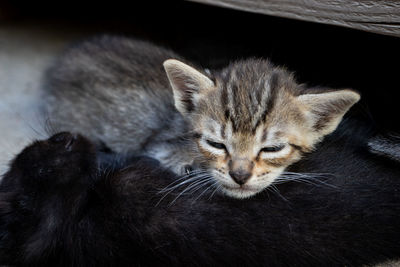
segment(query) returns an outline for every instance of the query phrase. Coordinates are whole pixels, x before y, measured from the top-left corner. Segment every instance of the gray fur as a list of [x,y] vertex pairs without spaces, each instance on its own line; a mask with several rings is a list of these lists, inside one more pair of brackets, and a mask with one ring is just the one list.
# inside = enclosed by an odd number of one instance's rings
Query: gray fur
[[156,46],[147,42],[120,37],[102,36],[82,43],[71,48],[62,55],[46,75],[45,86],[45,110],[58,131],[75,131],[83,133],[93,140],[106,143],[112,150],[119,153],[135,152],[155,156],[168,166],[174,166],[188,157],[182,154],[181,145],[188,146],[185,136],[187,127],[182,117],[175,109],[170,86],[162,64],[168,58],[181,58],[170,50]]

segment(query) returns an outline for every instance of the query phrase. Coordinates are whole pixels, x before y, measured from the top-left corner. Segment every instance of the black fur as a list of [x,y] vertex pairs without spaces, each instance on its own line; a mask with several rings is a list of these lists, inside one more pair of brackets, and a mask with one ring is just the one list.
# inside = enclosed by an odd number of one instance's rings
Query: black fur
[[129,167],[112,166],[105,168],[110,156],[98,158],[91,144],[81,136],[63,133],[48,140],[37,142],[25,149],[13,162],[0,187],[0,264],[43,266],[224,266],[352,266],[369,265],[400,257],[400,169],[398,163],[374,155],[365,150],[368,135],[365,126],[358,128],[341,127],[335,134],[327,138],[314,153],[292,167],[290,171],[330,173],[334,176],[312,184],[292,182],[277,185],[281,195],[267,191],[247,200],[238,200],[216,195],[210,200],[209,196],[183,195],[173,202],[179,192],[169,194],[160,202],[162,195],[156,193],[176,179],[173,174],[160,168],[153,160],[141,158],[134,159]]

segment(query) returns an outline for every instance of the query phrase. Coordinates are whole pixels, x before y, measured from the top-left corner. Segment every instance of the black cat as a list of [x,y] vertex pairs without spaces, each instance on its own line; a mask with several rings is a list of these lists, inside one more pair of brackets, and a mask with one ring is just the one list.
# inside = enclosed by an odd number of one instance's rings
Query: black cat
[[47,140],[36,142],[22,151],[13,161],[0,186],[0,264],[44,266],[251,266],[357,266],[373,264],[400,257],[400,169],[398,163],[369,153],[366,146],[368,134],[364,127],[354,127],[350,129],[347,125],[325,140],[317,150],[292,167],[287,176],[292,175],[294,181],[276,185],[277,192],[268,191],[246,200],[238,200],[207,192],[202,195],[198,192],[180,194],[187,188],[183,182],[179,184],[173,174],[163,169],[153,159],[135,158],[128,164],[111,164],[108,168],[109,156],[99,156],[92,144],[82,136],[68,133],[60,133]]

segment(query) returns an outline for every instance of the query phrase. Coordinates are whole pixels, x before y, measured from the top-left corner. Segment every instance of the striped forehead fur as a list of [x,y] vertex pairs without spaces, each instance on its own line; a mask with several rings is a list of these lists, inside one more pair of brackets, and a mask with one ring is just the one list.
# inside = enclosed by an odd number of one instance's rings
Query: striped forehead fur
[[275,67],[267,60],[257,59],[248,59],[233,63],[214,75],[220,94],[219,98],[220,106],[225,108],[224,113],[225,120],[231,122],[234,131],[240,131],[253,133],[257,128],[265,119],[267,115],[273,108],[279,95],[283,93],[282,90],[289,90],[294,95],[298,94],[297,87],[292,74],[281,68]]

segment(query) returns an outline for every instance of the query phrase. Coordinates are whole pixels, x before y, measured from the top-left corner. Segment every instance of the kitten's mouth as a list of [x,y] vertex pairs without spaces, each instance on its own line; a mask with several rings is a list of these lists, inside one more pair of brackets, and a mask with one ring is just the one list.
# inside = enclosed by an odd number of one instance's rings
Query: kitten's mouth
[[224,176],[217,172],[214,172],[214,176],[217,180],[220,186],[221,191],[226,195],[233,198],[241,199],[248,198],[255,195],[260,192],[263,191],[264,187],[256,186],[249,183],[248,183],[241,185],[231,182],[230,183],[230,178]]

